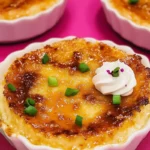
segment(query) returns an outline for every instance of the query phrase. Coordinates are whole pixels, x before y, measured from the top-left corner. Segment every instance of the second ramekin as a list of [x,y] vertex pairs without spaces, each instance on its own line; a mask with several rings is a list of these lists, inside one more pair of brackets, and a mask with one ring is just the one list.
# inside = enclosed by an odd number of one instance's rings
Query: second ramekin
[[150,41],[149,43],[150,35],[150,27],[148,27],[140,25],[137,24],[127,18],[123,17],[112,5],[111,7],[110,0],[100,0],[106,16],[106,18],[108,22],[117,33],[118,33],[125,39],[140,47],[144,48],[148,50],[150,50]]
[[66,4],[67,0],[57,0],[59,1],[48,9],[37,14],[33,16],[22,17],[14,20],[0,20],[0,43],[18,42],[19,41],[26,40],[39,35],[45,32],[49,29],[53,27],[55,25],[62,15],[64,11]]

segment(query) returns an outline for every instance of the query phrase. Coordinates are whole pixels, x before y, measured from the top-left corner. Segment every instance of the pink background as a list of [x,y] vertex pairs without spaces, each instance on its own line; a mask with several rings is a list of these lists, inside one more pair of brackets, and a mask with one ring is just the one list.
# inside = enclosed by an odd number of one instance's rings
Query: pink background
[[[80,37],[92,37],[101,40],[105,39],[114,41],[118,44],[123,44],[131,46],[136,52],[144,54],[150,58],[150,52],[137,47],[132,45],[132,44],[121,38],[118,34],[114,32],[107,22],[99,0],[68,0],[68,2],[66,10],[63,16],[60,20],[55,27],[54,27],[49,31],[40,36],[30,40],[23,42],[20,43],[0,45],[0,61],[1,61],[10,53],[14,51],[23,49],[25,47],[29,44],[33,42],[41,42],[46,40],[52,37],[63,37],[73,35]],[[150,150],[150,142],[149,144],[150,138],[150,132],[147,137],[143,140],[136,150]],[[0,150],[15,150],[0,134]]]

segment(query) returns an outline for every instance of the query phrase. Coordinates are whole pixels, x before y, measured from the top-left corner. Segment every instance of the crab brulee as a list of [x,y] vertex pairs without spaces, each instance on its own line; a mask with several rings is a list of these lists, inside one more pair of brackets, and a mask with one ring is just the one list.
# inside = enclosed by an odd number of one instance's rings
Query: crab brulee
[[4,76],[0,85],[0,107],[1,127],[8,137],[14,136],[20,136],[25,137],[28,141],[34,145],[39,146],[43,145],[51,148],[55,148],[65,150],[93,150],[95,147],[113,144],[122,144],[126,142],[131,135],[145,127],[149,121],[150,115],[150,107],[149,103],[150,93],[150,69],[142,64],[142,57],[137,54],[130,55],[116,47],[108,45],[104,42],[91,42],[84,39],[75,38],[66,40],[68,39],[58,41],[39,48],[32,49],[21,56],[18,56],[10,65]]

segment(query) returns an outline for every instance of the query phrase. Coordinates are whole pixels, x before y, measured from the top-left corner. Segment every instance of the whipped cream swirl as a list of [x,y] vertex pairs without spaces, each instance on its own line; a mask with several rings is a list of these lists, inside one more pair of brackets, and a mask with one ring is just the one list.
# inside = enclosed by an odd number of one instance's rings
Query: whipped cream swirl
[[[109,94],[116,95],[126,96],[130,95],[133,91],[133,89],[136,85],[136,79],[133,71],[129,66],[124,63],[118,60],[114,62],[104,62],[102,66],[96,70],[96,74],[93,78],[92,80],[97,90],[101,92],[101,93],[105,95]],[[112,72],[116,67],[119,67],[119,76],[117,77],[113,77]]]

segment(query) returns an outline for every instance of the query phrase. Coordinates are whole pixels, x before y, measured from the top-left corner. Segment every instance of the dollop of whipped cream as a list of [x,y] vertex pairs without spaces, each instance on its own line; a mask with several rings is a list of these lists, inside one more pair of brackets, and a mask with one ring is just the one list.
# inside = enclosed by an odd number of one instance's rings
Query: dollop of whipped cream
[[[114,62],[104,62],[102,66],[96,70],[96,74],[93,78],[92,80],[97,90],[101,92],[101,93],[105,95],[109,94],[116,95],[126,96],[130,95],[133,91],[133,89],[136,85],[136,79],[133,71],[129,66],[124,63],[118,60]],[[119,73],[118,77],[113,77],[112,72],[113,70],[117,68],[119,67],[118,73]]]

